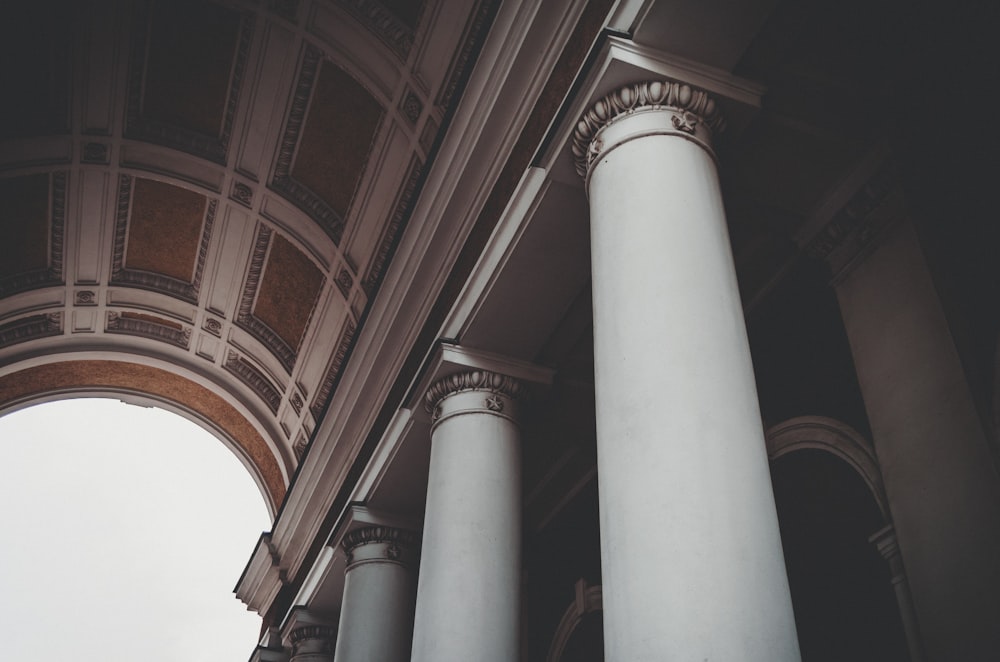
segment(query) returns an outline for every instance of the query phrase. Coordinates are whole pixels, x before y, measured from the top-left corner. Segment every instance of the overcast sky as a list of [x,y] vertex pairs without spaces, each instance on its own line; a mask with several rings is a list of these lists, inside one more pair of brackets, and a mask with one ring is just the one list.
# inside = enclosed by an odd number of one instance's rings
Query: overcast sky
[[250,475],[229,449],[201,427],[163,410],[137,407],[112,400],[75,399],[39,405],[0,417],[0,503],[4,504],[0,546],[0,659],[25,662],[245,662],[254,648],[261,624],[259,619],[231,594],[261,532],[270,527],[264,501]]

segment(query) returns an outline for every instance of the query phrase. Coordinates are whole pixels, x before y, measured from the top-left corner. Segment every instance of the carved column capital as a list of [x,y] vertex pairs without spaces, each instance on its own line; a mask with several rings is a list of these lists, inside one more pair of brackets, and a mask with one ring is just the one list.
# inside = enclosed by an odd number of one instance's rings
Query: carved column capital
[[889,161],[881,167],[841,206],[802,247],[809,257],[826,262],[830,268],[834,286],[844,279],[878,247],[880,240],[897,220],[905,216],[905,208],[898,170],[894,162]]
[[[592,165],[599,157],[625,141],[647,135],[676,135],[694,141],[711,153],[712,137],[724,130],[724,120],[715,99],[706,92],[686,84],[672,81],[647,81],[624,86],[606,95],[593,104],[581,117],[574,131],[572,148],[578,174],[587,180]],[[636,127],[635,131],[612,137],[603,135],[606,129],[626,118],[654,112],[661,116],[647,126]]]
[[347,570],[365,563],[394,563],[408,567],[412,566],[416,560],[420,539],[418,534],[412,531],[386,526],[368,526],[347,532],[341,543],[347,558]]
[[332,660],[334,652],[337,633],[336,628],[330,626],[318,624],[308,624],[296,628],[291,631],[289,638],[292,648],[290,662]]
[[[513,406],[516,401],[525,397],[526,390],[522,382],[506,375],[485,370],[473,370],[449,375],[435,382],[427,391],[424,401],[425,410],[432,414],[432,422],[437,423],[448,415],[478,411],[500,415],[513,419]],[[444,401],[456,395],[464,395],[463,402],[459,407],[449,407],[447,412],[443,407]]]

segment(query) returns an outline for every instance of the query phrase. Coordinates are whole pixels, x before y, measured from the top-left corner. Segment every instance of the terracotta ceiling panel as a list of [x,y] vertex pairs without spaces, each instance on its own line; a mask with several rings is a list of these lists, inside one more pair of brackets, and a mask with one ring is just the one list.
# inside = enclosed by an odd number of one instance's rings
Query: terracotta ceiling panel
[[37,174],[25,176],[0,179],[0,280],[26,272],[47,269],[49,260],[49,226],[48,219],[49,197],[49,174]]
[[376,99],[349,75],[334,64],[324,60],[321,66],[295,160],[291,170],[291,176],[321,198],[342,218],[346,216],[359,181],[364,171],[384,111]]
[[253,315],[277,334],[293,351],[297,351],[323,285],[324,275],[308,257],[280,235],[275,234],[270,250],[259,288]]
[[144,117],[172,125],[184,127],[203,134],[218,137],[222,131],[231,74],[240,26],[240,14],[208,2],[166,1],[155,2],[151,12],[149,46],[142,111]]
[[186,283],[193,282],[200,247],[208,198],[197,193],[168,184],[136,177],[135,181],[125,258],[125,268],[132,270],[139,270],[161,274]]

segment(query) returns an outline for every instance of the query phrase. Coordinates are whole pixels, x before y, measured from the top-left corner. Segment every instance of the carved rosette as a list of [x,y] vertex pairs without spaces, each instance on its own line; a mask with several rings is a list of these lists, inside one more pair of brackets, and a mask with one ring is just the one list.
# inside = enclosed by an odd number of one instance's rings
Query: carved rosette
[[293,629],[289,636],[292,647],[290,662],[313,662],[333,660],[337,632],[335,628],[326,625],[310,624]]
[[521,382],[508,376],[484,370],[475,370],[451,375],[439,380],[431,386],[425,397],[424,404],[425,410],[432,415],[432,422],[436,424],[453,415],[476,412],[496,414],[515,420],[515,402],[527,395],[526,390]]
[[341,543],[346,555],[348,571],[360,565],[368,563],[392,563],[408,567],[415,567],[420,543],[419,535],[413,531],[385,526],[370,526],[349,531],[344,537]]
[[[630,139],[644,135],[675,135],[694,141],[711,153],[712,137],[724,130],[724,122],[717,103],[708,93],[686,84],[672,81],[648,81],[624,86],[598,100],[579,120],[574,132],[572,148],[578,174],[586,180],[589,176],[592,164],[603,154]],[[660,121],[637,129],[635,135],[619,135],[608,141],[605,130],[626,118],[654,112],[663,116]]]

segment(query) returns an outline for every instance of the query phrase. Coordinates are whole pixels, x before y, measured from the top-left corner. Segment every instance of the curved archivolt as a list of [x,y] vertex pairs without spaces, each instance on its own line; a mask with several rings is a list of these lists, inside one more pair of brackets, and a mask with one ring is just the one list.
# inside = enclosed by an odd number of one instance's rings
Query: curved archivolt
[[0,414],[43,401],[85,395],[116,394],[136,395],[158,403],[199,423],[219,436],[241,459],[260,488],[272,517],[284,497],[286,489],[286,479],[274,454],[264,437],[244,414],[217,393],[178,374],[152,366],[113,360],[68,360],[29,367],[0,376]]

